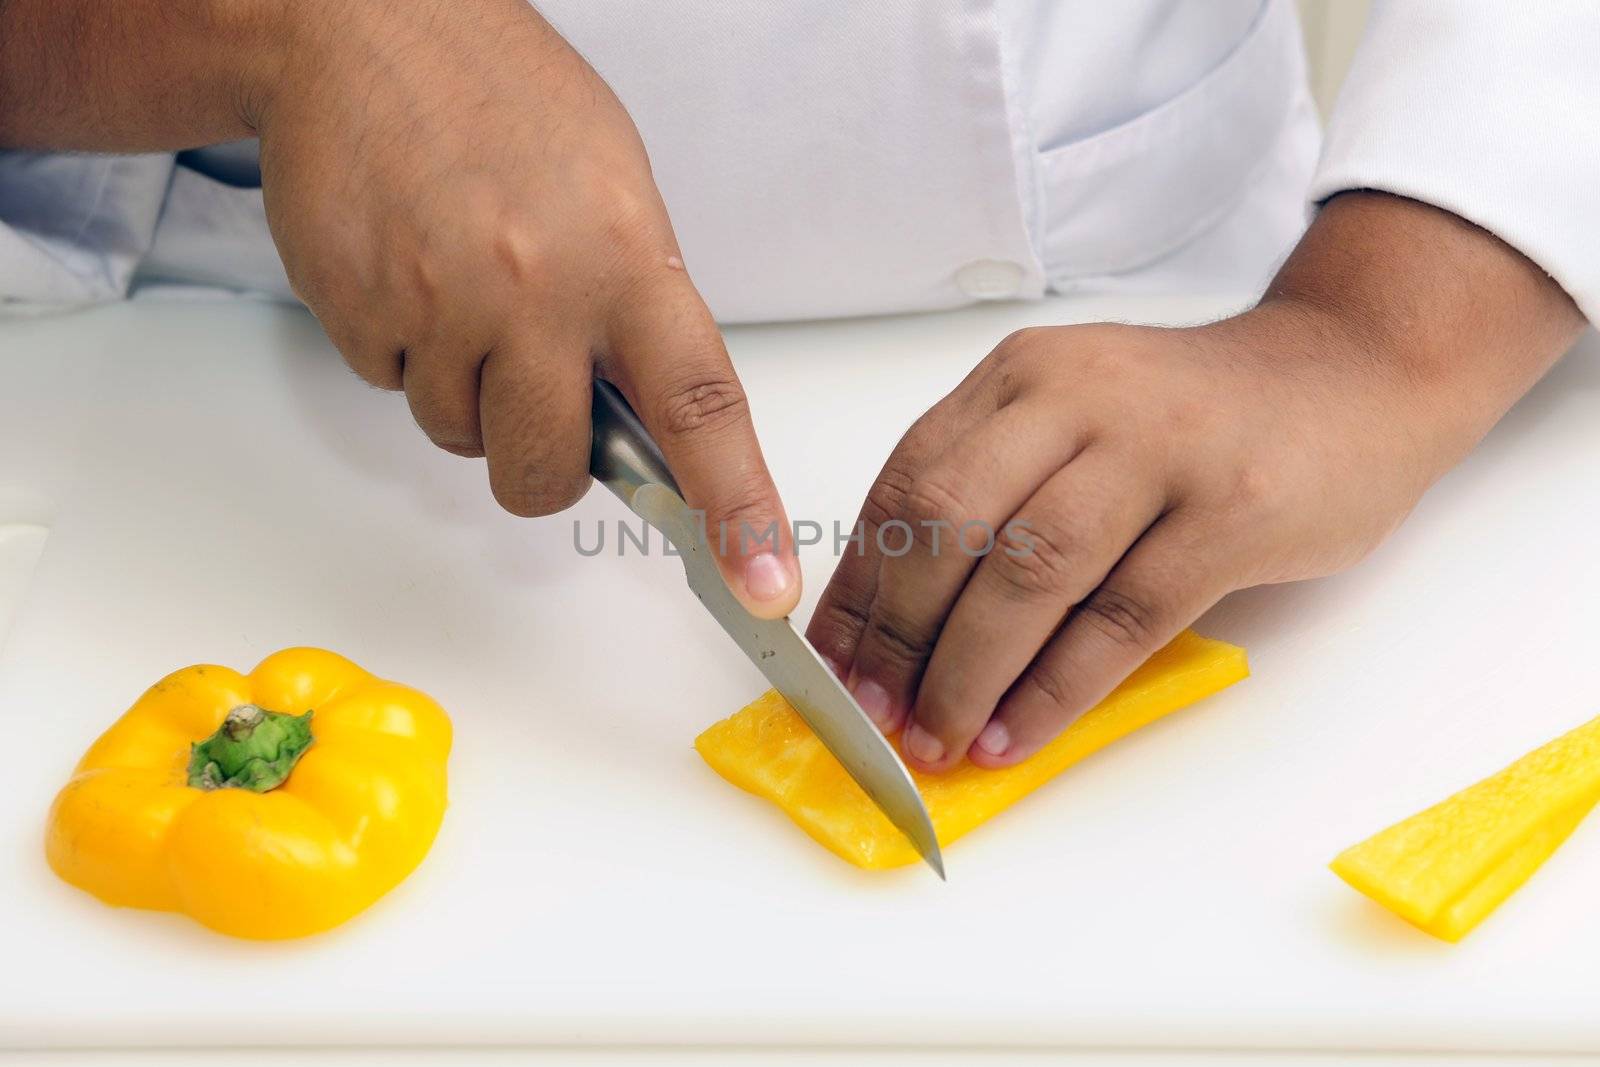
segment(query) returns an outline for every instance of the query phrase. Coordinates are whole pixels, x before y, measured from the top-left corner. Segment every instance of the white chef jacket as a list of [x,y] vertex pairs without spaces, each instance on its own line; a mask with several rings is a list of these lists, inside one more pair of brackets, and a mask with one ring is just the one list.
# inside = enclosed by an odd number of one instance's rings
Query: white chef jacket
[[[1378,188],[1437,204],[1495,232],[1548,270],[1594,319],[1600,308],[1600,237],[1586,195],[1600,169],[1600,5],[1591,0],[1378,0],[1320,154],[1294,0],[921,0],[913,4],[748,3],[642,4],[635,0],[539,0],[540,10],[606,77],[639,125],[693,277],[720,320],[732,322],[919,310],[1071,290],[1258,291],[1305,227],[1308,206],[1345,189]],[[0,298],[53,302],[113,299],[155,282],[213,285],[292,298],[266,227],[252,142],[177,155],[95,156],[0,152]]]

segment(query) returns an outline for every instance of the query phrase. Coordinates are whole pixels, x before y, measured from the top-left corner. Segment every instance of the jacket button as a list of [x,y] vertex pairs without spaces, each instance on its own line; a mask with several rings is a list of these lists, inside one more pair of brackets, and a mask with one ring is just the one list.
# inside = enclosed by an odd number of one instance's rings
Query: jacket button
[[955,275],[956,283],[965,294],[976,300],[998,300],[1016,297],[1021,290],[1024,274],[1023,266],[1009,261],[984,259],[973,261],[960,268]]

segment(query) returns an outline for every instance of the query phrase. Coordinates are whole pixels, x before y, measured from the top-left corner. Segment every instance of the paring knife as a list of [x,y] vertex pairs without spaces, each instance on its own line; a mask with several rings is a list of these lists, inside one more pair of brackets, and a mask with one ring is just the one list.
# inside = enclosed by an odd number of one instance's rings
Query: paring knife
[[659,448],[621,394],[610,384],[596,379],[593,392],[593,440],[590,467],[593,476],[666,537],[681,556],[689,586],[709,612],[897,828],[901,830],[942,880],[945,875],[939,844],[923,801],[898,754],[815,650],[787,618],[766,621],[750,614],[727,588],[707,540],[704,515],[688,508]]

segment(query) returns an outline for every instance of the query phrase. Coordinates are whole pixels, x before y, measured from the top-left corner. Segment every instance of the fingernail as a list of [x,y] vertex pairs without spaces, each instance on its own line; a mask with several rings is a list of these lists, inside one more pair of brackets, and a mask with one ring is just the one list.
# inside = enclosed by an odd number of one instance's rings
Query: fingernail
[[883,686],[873,681],[863,679],[856,682],[852,691],[861,707],[881,730],[887,730],[893,718],[889,695]]
[[912,757],[921,762],[931,764],[939,762],[944,756],[944,745],[938,739],[918,725],[913,724],[907,729],[904,742],[906,750]]
[[766,601],[778,599],[790,590],[793,580],[788,566],[773,553],[763,553],[750,558],[746,563],[744,575],[746,592],[755,600]]
[[999,757],[1004,755],[1010,744],[1009,730],[1004,723],[998,720],[991,720],[982,730],[976,739],[976,745],[986,753],[992,756]]

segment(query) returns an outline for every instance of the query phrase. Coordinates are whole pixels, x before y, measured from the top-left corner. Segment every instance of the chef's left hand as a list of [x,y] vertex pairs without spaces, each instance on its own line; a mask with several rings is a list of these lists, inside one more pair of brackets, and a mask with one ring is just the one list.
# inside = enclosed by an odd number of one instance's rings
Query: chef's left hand
[[[1566,347],[1582,325],[1563,292],[1510,248],[1444,211],[1365,193],[1330,207],[1260,306],[1228,320],[1182,330],[1097,324],[1036,328],[1010,335],[948,396],[912,425],[882,470],[861,511],[864,551],[848,548],[816,611],[809,634],[886,733],[905,725],[902,751],[921,770],[944,770],[962,759],[995,768],[1028,758],[1229,590],[1327,574],[1357,561],[1401,521],[1431,482],[1449,468]],[[1373,271],[1409,271],[1410,247],[1438,254],[1463,276],[1429,298],[1482,302],[1497,291],[1513,303],[1489,326],[1465,306],[1418,331],[1419,299],[1410,299],[1391,319],[1367,298]]]
[[1325,574],[1355,560],[1401,520],[1433,472],[1413,441],[1417,420],[1394,381],[1303,307],[1277,306],[1192,330],[1098,325],[1033,328],[1008,336],[961,385],[910,428],[881,472],[862,511],[864,553],[849,547],[817,611],[819,650],[843,664],[860,703],[889,732],[910,712],[903,749],[923,769],[940,769],[968,754],[978,765],[1003,766],[1032,754],[1225,593],[1240,586]]

